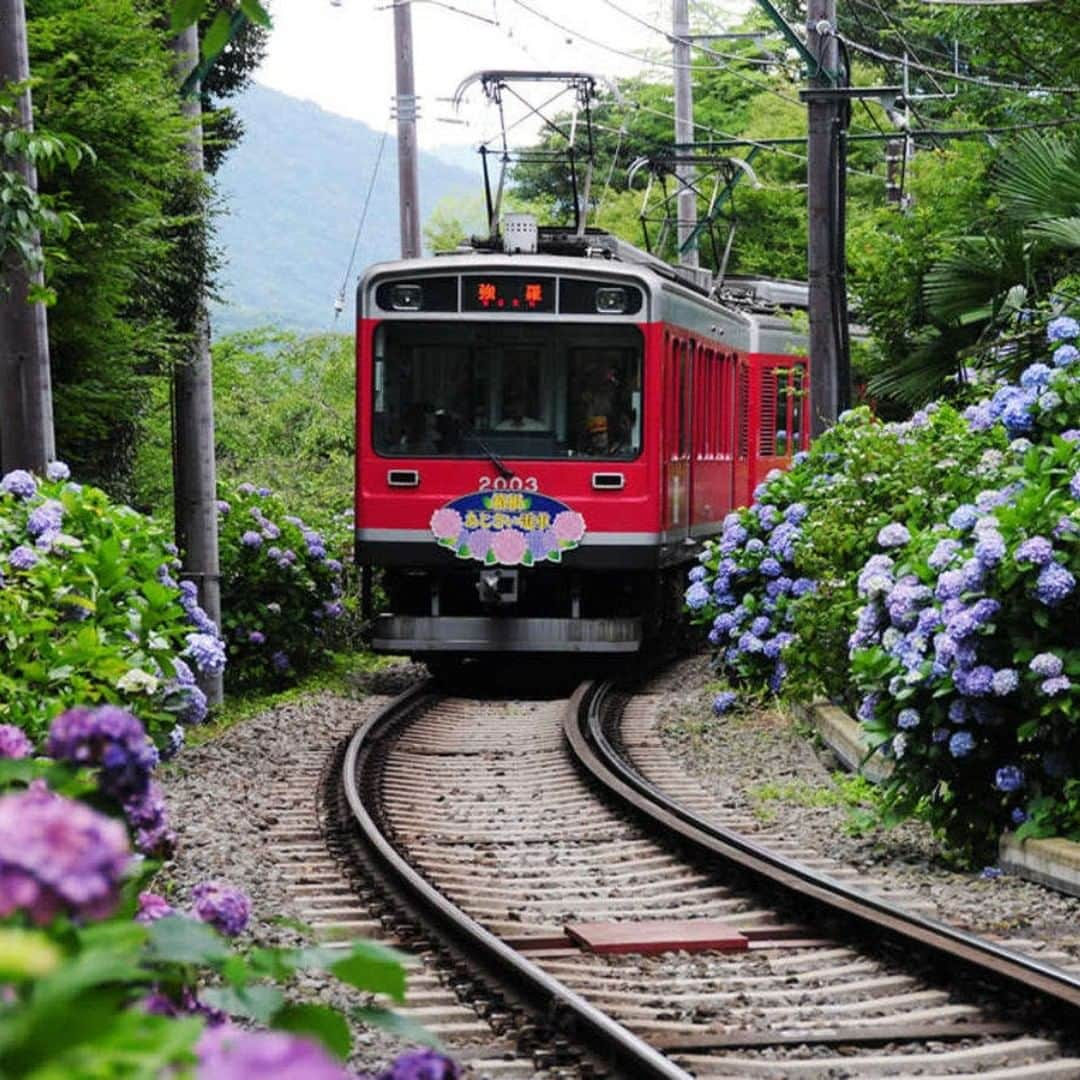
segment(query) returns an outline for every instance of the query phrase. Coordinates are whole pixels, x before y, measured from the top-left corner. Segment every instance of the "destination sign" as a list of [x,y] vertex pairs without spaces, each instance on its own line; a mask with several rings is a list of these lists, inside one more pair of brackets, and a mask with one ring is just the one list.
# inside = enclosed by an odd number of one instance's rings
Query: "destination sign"
[[464,275],[462,281],[462,307],[464,311],[485,311],[511,314],[555,312],[555,279],[550,277],[530,277],[514,275]]

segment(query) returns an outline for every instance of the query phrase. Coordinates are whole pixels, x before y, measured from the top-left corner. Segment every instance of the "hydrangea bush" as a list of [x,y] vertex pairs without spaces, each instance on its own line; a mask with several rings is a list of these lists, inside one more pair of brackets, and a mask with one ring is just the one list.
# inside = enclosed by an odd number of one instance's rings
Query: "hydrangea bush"
[[[222,881],[197,884],[185,911],[144,887],[157,865],[134,854],[145,849],[142,818],[131,806],[155,791],[151,774],[157,759],[145,730],[130,713],[108,706],[69,710],[54,721],[46,739],[50,757],[32,757],[29,742],[11,736],[19,729],[0,727],[0,975],[0,1058],[5,1076],[193,1076],[198,1080],[284,1080],[298,1076],[345,1080],[351,1075],[343,1064],[353,1046],[346,1018],[325,1005],[291,1003],[281,988],[306,971],[326,971],[358,989],[404,1001],[405,977],[400,956],[381,946],[359,941],[346,948],[233,946],[246,930],[252,908],[246,894]],[[380,1080],[455,1080],[461,1074],[451,1059],[424,1049],[400,1056]],[[380,1009],[359,1009],[357,1017],[403,1030],[404,1020]],[[233,1021],[270,1027],[271,1031],[240,1030]],[[165,829],[164,804],[157,792],[159,826]]]
[[[784,474],[774,474],[755,492],[752,506],[728,517],[722,537],[708,545],[690,580],[685,600],[694,620],[709,626],[717,667],[742,690],[785,689],[803,698],[821,690],[858,713],[875,743],[896,759],[885,797],[895,811],[922,813],[953,846],[971,856],[984,850],[1005,826],[1025,833],[1080,835],[1080,754],[1075,752],[1080,654],[1076,644],[1080,558],[1080,323],[1062,315],[1047,325],[1047,355],[961,413],[948,404],[933,404],[902,424],[880,424],[863,408],[848,413]],[[729,691],[715,704],[719,714],[733,705]]]
[[193,670],[219,670],[225,659],[216,631],[197,604],[191,583],[177,583],[175,551],[160,526],[128,507],[112,503],[101,490],[71,482],[66,465],[54,461],[43,480],[19,469],[0,478],[0,630],[6,655],[0,669],[0,722],[19,726],[33,742],[41,739],[55,716],[74,704],[107,702],[133,710],[162,751],[176,750],[182,738],[182,723],[200,722],[206,715],[205,698],[196,685]]
[[229,660],[226,680],[231,687],[281,684],[325,662],[338,638],[336,629],[347,613],[343,560],[335,556],[345,548],[342,536],[328,537],[287,512],[281,501],[267,489],[243,482],[234,488],[222,488],[218,505],[221,560],[221,600]]

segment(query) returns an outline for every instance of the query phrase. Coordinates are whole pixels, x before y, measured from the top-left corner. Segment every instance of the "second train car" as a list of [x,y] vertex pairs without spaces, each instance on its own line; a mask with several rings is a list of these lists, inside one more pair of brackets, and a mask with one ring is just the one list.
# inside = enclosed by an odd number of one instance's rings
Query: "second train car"
[[358,288],[356,550],[370,610],[372,570],[379,568],[387,609],[373,615],[373,648],[430,660],[502,653],[634,653],[678,616],[687,565],[730,510],[749,501],[755,484],[807,443],[808,365],[786,309],[803,305],[806,287],[793,283],[744,282],[717,299],[692,277],[603,233],[575,238],[542,228],[523,251],[476,250],[372,266]]

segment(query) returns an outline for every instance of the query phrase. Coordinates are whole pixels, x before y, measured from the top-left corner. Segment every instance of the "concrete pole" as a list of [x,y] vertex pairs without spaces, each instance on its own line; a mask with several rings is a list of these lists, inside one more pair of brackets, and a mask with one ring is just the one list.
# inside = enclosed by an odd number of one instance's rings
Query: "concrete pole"
[[401,253],[403,258],[417,258],[421,252],[421,238],[419,210],[418,152],[416,122],[418,114],[417,100],[415,92],[411,19],[411,6],[409,0],[397,0],[394,10],[396,95]]
[[[673,48],[675,108],[675,140],[679,147],[679,153],[685,154],[691,151],[694,139],[691,63],[691,51],[689,41],[690,27],[687,0],[673,0]],[[697,199],[693,188],[694,168],[687,164],[681,164],[675,169],[680,189],[677,200],[677,237],[680,265],[695,268],[700,264],[697,241],[694,235],[697,223]]]
[[[191,308],[190,325],[180,327],[190,338],[189,355],[176,365],[173,378],[174,470],[174,499],[176,538],[183,558],[182,576],[196,582],[200,606],[220,629],[221,618],[212,370],[209,325],[205,300],[205,283],[201,275],[190,284],[195,294]],[[200,97],[197,85],[189,95],[181,99],[181,112],[190,122],[187,153],[190,171],[201,177],[204,168]],[[180,86],[198,62],[199,46],[197,25],[189,26],[172,41],[175,55],[174,73]],[[223,697],[222,677],[218,675],[199,678],[210,705],[220,704]]]
[[[836,262],[835,217],[838,183],[839,102],[835,100],[809,100],[808,105],[808,259],[811,402],[811,433],[815,436],[823,432],[838,417],[840,397],[839,374],[840,360],[833,291],[839,284]],[[828,88],[833,84],[824,71],[836,71],[838,66],[838,43],[834,34],[819,32],[818,27],[836,29],[836,0],[808,0],[807,47],[819,60],[820,71],[810,81],[811,88]]]
[[[42,302],[28,303],[30,285],[43,285],[42,272],[29,273],[19,256],[9,252],[0,268],[0,474],[20,467],[44,474],[47,463],[56,457],[46,311]],[[30,75],[24,0],[0,0],[0,86],[28,81]],[[0,158],[0,167],[18,173],[31,189],[37,191],[37,177],[33,164],[21,158]],[[28,89],[18,98],[18,125],[26,131],[33,130],[31,96]]]

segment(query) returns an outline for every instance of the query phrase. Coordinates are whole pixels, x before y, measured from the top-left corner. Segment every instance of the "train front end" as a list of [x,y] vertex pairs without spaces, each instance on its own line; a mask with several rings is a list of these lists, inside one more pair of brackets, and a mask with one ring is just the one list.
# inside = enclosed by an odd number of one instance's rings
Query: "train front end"
[[507,653],[633,653],[641,648],[644,612],[658,610],[656,569],[661,558],[657,466],[644,451],[651,436],[647,352],[650,287],[640,274],[609,263],[555,256],[460,255],[375,266],[363,277],[358,291],[356,549],[367,583],[377,568],[383,599],[378,613],[371,606],[371,585],[365,588],[376,650],[429,658]]

